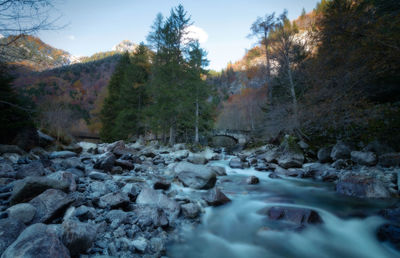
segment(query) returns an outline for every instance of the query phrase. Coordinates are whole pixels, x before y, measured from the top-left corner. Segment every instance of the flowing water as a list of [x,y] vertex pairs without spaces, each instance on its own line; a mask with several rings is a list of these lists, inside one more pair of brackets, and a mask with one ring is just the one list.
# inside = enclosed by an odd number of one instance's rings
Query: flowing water
[[[381,217],[373,216],[378,210],[392,205],[391,201],[373,200],[361,200],[349,198],[335,194],[334,185],[301,179],[272,179],[268,177],[269,172],[259,172],[252,169],[230,169],[228,165],[229,158],[212,164],[223,166],[227,169],[228,176],[218,178],[222,183],[218,186],[233,201],[220,207],[207,207],[201,223],[198,227],[184,229],[182,241],[171,246],[168,252],[168,257],[188,257],[192,258],[203,257],[209,258],[220,257],[238,258],[245,257],[273,257],[342,258],[371,258],[400,257],[400,253],[396,251],[386,244],[378,241],[376,237],[376,230],[384,221]],[[286,230],[279,229],[280,221],[269,221],[265,215],[260,215],[257,211],[270,206],[289,206],[305,208],[310,208],[318,212],[324,223],[316,225],[307,225],[305,229],[300,231]],[[260,183],[256,185],[247,185],[244,181],[250,174],[259,177]]]

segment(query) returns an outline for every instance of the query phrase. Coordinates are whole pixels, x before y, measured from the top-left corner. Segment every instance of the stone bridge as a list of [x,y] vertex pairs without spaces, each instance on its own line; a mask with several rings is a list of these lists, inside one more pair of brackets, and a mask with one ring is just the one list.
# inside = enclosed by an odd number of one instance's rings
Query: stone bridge
[[213,137],[221,136],[228,137],[232,139],[237,143],[242,145],[247,143],[250,139],[250,131],[238,130],[233,130],[227,129],[225,130],[213,130]]

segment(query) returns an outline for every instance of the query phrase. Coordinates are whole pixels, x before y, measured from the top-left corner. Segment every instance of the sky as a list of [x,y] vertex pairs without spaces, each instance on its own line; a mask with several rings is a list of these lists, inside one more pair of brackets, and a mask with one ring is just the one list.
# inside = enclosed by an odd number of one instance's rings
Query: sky
[[38,36],[46,43],[77,56],[89,56],[97,52],[108,51],[123,40],[129,40],[135,43],[146,42],[146,37],[155,18],[158,13],[168,16],[172,7],[182,4],[190,16],[193,23],[192,32],[198,36],[202,47],[206,49],[210,62],[209,69],[219,70],[225,68],[229,61],[234,62],[242,58],[246,50],[251,48],[257,43],[255,39],[246,38],[250,31],[250,27],[257,17],[274,12],[279,14],[287,8],[289,19],[295,19],[300,15],[303,8],[309,13],[316,5],[319,0],[188,0],[69,0],[65,1],[55,0],[55,6],[57,10],[54,15],[61,18],[57,21],[57,25],[65,27],[61,29],[40,32]]

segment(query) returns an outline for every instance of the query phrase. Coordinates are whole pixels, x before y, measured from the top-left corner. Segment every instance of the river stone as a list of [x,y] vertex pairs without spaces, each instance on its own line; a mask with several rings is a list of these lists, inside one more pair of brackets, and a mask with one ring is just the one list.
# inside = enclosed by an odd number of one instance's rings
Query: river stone
[[255,176],[251,176],[246,179],[246,183],[251,185],[258,184],[259,182],[259,178]]
[[335,146],[333,146],[331,153],[331,158],[335,161],[339,159],[349,159],[351,150],[350,150],[349,146],[342,142],[338,142]]
[[40,146],[45,147],[54,143],[55,141],[56,140],[52,137],[44,133],[39,130],[37,130],[38,135],[39,143]]
[[168,190],[170,188],[171,184],[171,182],[164,178],[157,178],[154,183],[153,185],[153,189],[158,190],[158,189],[163,190]]
[[51,153],[50,154],[50,159],[58,159],[56,158],[64,159],[74,157],[78,156],[77,155],[75,152],[69,151],[56,151]]
[[6,210],[8,214],[8,217],[15,220],[19,220],[26,224],[30,222],[31,222],[35,215],[37,209],[32,205],[28,203],[22,203],[12,206]]
[[16,178],[21,179],[22,179],[29,176],[41,176],[45,175],[46,172],[41,161],[34,161],[30,163],[25,165],[21,165],[21,167],[17,170],[16,174]]
[[197,218],[200,214],[200,210],[201,211],[199,206],[195,204],[191,203],[189,203],[181,205],[182,212],[185,217],[189,219],[193,219]]
[[227,175],[226,170],[224,167],[218,166],[210,166],[210,169],[214,172],[215,172],[217,176],[225,176]]
[[62,243],[58,236],[51,227],[44,224],[39,223],[30,226],[23,231],[19,236],[7,249],[3,254],[2,258],[29,257],[52,258],[69,258],[70,256],[68,249]]
[[286,169],[291,168],[301,168],[304,162],[304,155],[300,153],[286,152],[284,154],[279,156],[277,161],[280,166]]
[[306,224],[317,224],[323,222],[321,218],[317,212],[313,210],[305,208],[292,207],[278,206],[268,207],[261,210],[257,213],[267,215],[269,219],[274,220],[280,220],[290,222],[295,224],[299,226]]
[[146,238],[142,237],[140,237],[136,238],[136,239],[132,241],[132,243],[136,250],[137,250],[142,253],[146,250],[148,244],[148,240]]
[[126,194],[127,194],[131,201],[135,201],[140,191],[138,187],[136,185],[132,183],[128,183],[123,187],[121,191]]
[[64,182],[69,185],[69,190],[70,192],[74,192],[76,190],[77,186],[76,182],[78,178],[77,177],[77,176],[69,172],[65,171],[58,171],[56,172],[51,174],[47,176],[48,178]]
[[11,201],[11,204],[16,204],[22,202],[28,201],[48,189],[58,189],[64,191],[68,191],[69,187],[68,183],[62,181],[58,181],[50,178],[44,177],[28,177],[24,179],[17,182],[14,186],[10,201]]
[[0,254],[2,254],[6,249],[9,246],[16,240],[19,235],[25,228],[25,226],[23,222],[17,219],[13,218],[8,218],[6,219],[0,219]]
[[19,146],[15,145],[8,145],[0,144],[0,154],[11,153],[15,153],[20,155],[24,155],[25,153]]
[[95,225],[88,223],[84,223],[77,221],[71,220],[67,220],[62,223],[63,233],[62,237],[62,241],[69,250],[72,256],[76,256],[87,251],[92,245],[96,237],[97,233],[97,228]]
[[122,167],[123,169],[132,170],[134,169],[134,166],[131,161],[127,160],[118,159],[115,161],[115,165]]
[[268,148],[265,152],[257,156],[257,159],[260,159],[266,161],[268,163],[274,162],[278,158],[279,154],[278,148],[274,147],[270,148]]
[[399,167],[400,165],[400,153],[386,153],[388,154],[384,154],[380,156],[379,157],[379,165],[380,165],[384,167]]
[[29,204],[33,205],[37,210],[36,214],[32,222],[48,223],[57,218],[63,216],[63,214],[66,209],[74,200],[72,197],[70,197],[65,193],[59,190],[53,189],[49,189],[44,192],[30,201]]
[[115,193],[110,193],[105,195],[101,197],[98,204],[100,208],[106,208],[108,207],[112,209],[116,209],[125,207],[129,204],[129,200],[130,201],[128,196],[120,192],[113,192]]
[[98,157],[97,160],[94,165],[94,168],[106,171],[111,171],[112,168],[116,159],[115,155],[114,154],[110,152],[106,152]]
[[242,162],[240,158],[234,157],[236,158],[232,158],[229,163],[229,165],[231,168],[238,169],[242,169],[244,168],[244,164]]
[[172,152],[168,155],[172,160],[181,161],[189,156],[189,151],[187,150],[179,150],[177,151]]
[[184,186],[189,187],[195,189],[209,189],[215,186],[216,180],[216,174],[209,168],[202,165],[197,165],[186,162],[180,162],[174,169],[178,179],[182,182]]
[[138,204],[134,210],[134,213],[137,219],[137,223],[135,223],[143,229],[147,227],[153,228],[156,227],[160,227],[164,228],[168,227],[169,223],[168,217],[164,210],[161,208],[155,206],[147,205],[142,205]]
[[189,162],[194,164],[203,165],[207,163],[209,161],[203,156],[205,155],[197,154],[192,154],[192,156],[191,154],[187,160]]
[[170,199],[165,195],[160,192],[157,191],[150,188],[144,188],[137,197],[136,202],[136,203],[141,204],[146,204],[153,205],[160,208],[165,209],[173,216],[176,217],[178,216],[180,211],[180,207],[178,203],[175,201]]
[[92,179],[97,180],[103,181],[106,180],[112,179],[112,176],[108,175],[108,174],[96,171],[91,171],[88,176]]
[[324,147],[320,149],[317,154],[318,161],[322,163],[326,163],[332,161],[331,156],[332,148],[330,147]]
[[377,179],[364,176],[360,175],[349,175],[343,177],[338,180],[336,187],[336,192],[340,194],[360,198],[390,198],[390,194],[389,192],[382,182]]
[[352,151],[351,154],[351,160],[356,163],[361,165],[372,166],[376,165],[377,161],[377,159],[376,155],[372,152],[366,152],[356,151]]
[[231,201],[220,189],[216,187],[210,190],[209,190],[205,196],[205,199],[208,204],[212,206],[219,206],[227,203]]

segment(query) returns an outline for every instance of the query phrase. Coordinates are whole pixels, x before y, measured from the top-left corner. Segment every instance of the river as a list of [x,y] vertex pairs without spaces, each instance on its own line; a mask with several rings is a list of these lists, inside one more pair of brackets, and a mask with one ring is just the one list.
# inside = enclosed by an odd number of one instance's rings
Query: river
[[[212,162],[212,165],[225,166],[228,176],[219,177],[218,187],[233,201],[220,207],[206,207],[200,226],[184,228],[182,232],[182,240],[169,246],[167,253],[168,257],[189,258],[204,257],[208,258],[221,257],[237,258],[252,257],[284,257],[331,258],[385,258],[400,257],[400,253],[384,243],[379,242],[376,236],[376,230],[385,221],[381,218],[374,215],[381,209],[391,205],[394,201],[372,200],[363,200],[340,196],[335,193],[333,184],[293,178],[272,179],[268,177],[269,172],[260,172],[253,169],[231,169],[228,164],[231,157],[227,156],[224,160]],[[272,221],[257,212],[269,206],[284,206],[307,208],[317,211],[324,223],[315,225],[309,224],[302,230],[289,230],[279,221]],[[245,183],[245,179],[253,174],[260,179],[260,183],[255,185],[249,185]]]

